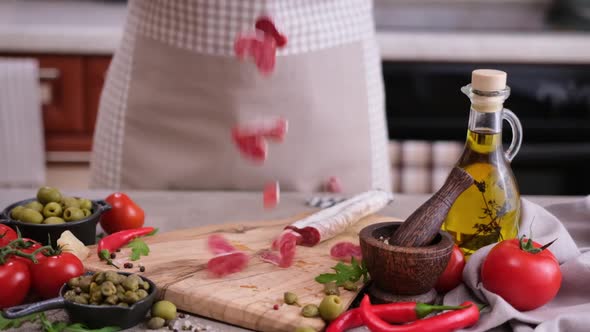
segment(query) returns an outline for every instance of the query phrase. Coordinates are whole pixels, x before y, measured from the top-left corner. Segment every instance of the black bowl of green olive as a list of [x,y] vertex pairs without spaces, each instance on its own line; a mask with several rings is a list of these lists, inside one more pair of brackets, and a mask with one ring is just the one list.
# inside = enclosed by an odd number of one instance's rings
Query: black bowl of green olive
[[19,229],[23,237],[32,239],[44,244],[48,244],[48,238],[54,246],[57,240],[64,231],[69,230],[82,242],[86,245],[96,244],[96,226],[102,214],[111,209],[110,205],[102,200],[91,200],[83,198],[64,196],[57,188],[43,187],[38,190],[37,197],[24,200],[8,205],[0,215],[0,223],[6,224],[12,228]]
[[53,309],[64,308],[68,314],[70,319],[74,323],[82,323],[92,329],[96,329],[108,326],[116,326],[122,329],[126,329],[135,326],[144,320],[156,297],[156,286],[151,280],[135,274],[110,271],[93,274],[89,273],[83,276],[71,279],[68,283],[62,286],[59,297],[36,303],[22,305],[5,309],[2,313],[6,318],[13,319],[18,318],[35,313]]

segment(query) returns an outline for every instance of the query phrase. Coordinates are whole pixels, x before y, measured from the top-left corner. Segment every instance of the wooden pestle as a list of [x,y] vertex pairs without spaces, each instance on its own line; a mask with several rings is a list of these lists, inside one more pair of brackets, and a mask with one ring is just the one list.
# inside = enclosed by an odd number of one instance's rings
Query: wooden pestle
[[392,245],[408,247],[416,247],[429,245],[438,233],[452,205],[459,195],[472,185],[474,180],[467,172],[458,167],[454,167],[443,185],[435,194],[408,217],[391,235],[389,242]]

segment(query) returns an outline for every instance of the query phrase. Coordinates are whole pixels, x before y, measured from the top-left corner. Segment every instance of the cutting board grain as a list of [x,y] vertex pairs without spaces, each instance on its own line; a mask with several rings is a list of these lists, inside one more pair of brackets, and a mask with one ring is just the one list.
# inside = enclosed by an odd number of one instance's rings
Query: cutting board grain
[[[134,263],[134,268],[126,271],[138,272],[138,264],[145,265],[146,271],[142,274],[155,282],[159,290],[159,297],[174,302],[181,310],[258,331],[292,331],[299,326],[309,326],[319,331],[326,326],[321,319],[301,317],[299,307],[284,304],[282,299],[284,291],[290,291],[298,294],[301,304],[319,303],[323,297],[323,286],[314,281],[314,277],[321,273],[331,272],[330,268],[337,263],[328,255],[332,245],[341,241],[350,241],[358,244],[358,233],[364,226],[377,222],[398,220],[390,217],[369,216],[335,238],[310,248],[298,246],[294,266],[284,269],[262,261],[255,256],[259,250],[269,248],[272,241],[285,226],[302,217],[298,216],[289,219],[239,223],[222,225],[216,225],[180,230],[161,234],[145,239],[151,250],[150,254]],[[214,233],[222,234],[237,248],[251,254],[252,257],[248,266],[244,271],[221,278],[213,278],[206,272],[206,263],[212,256],[206,248],[207,236]],[[102,262],[94,254],[85,261],[86,268],[91,271],[101,271],[114,269]],[[344,304],[348,307],[358,293],[342,290],[341,295]],[[123,249],[114,261],[122,266],[129,256],[131,250]],[[275,304],[280,305],[278,310],[272,309]]]

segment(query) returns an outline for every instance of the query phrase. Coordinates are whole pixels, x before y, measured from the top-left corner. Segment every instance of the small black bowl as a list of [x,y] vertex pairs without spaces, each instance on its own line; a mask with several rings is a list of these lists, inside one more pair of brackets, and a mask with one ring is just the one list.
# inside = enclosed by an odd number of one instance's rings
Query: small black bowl
[[12,219],[9,214],[15,206],[24,205],[37,199],[31,198],[14,203],[5,208],[0,215],[0,223],[5,224],[15,229],[19,229],[23,237],[32,239],[46,245],[48,242],[48,236],[50,236],[52,245],[55,246],[57,240],[65,230],[69,230],[82,242],[86,245],[91,245],[96,243],[96,226],[99,221],[102,214],[112,208],[105,200],[98,200],[92,201],[93,214],[81,220],[63,223],[64,224],[35,224],[27,223]]
[[[144,320],[156,297],[156,287],[154,283],[144,276],[140,276],[143,280],[147,281],[150,285],[148,296],[127,308],[116,306],[89,305],[81,304],[66,300],[63,296],[70,289],[65,283],[60,290],[60,296],[49,300],[7,308],[1,313],[5,318],[12,319],[23,317],[35,313],[55,309],[65,308],[72,323],[83,323],[89,328],[96,329],[108,326],[116,326],[125,329],[135,326]],[[129,275],[132,273],[118,272],[118,274]]]

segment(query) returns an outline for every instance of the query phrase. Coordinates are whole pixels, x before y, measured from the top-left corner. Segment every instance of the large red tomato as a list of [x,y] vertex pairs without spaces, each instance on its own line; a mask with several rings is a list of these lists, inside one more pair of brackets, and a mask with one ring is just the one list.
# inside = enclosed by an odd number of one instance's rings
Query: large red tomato
[[38,295],[44,298],[49,298],[58,296],[60,288],[70,279],[81,275],[85,272],[82,262],[74,254],[64,252],[54,256],[42,257],[37,264],[30,265],[32,281],[32,286]]
[[530,240],[521,239],[504,240],[497,244],[489,253],[482,265],[481,276],[483,284],[486,289],[499,295],[515,308],[521,311],[528,311],[543,306],[555,297],[561,286],[562,276],[558,261],[548,249],[540,250],[541,245]]
[[101,217],[100,223],[103,229],[109,234],[111,234],[123,230],[139,228],[143,226],[144,222],[144,211],[124,193],[117,192],[110,195],[105,199],[112,207],[112,209],[104,213]]
[[18,260],[10,259],[4,264],[0,265],[0,309],[9,307],[21,304],[25,298],[30,288],[31,280],[29,269],[26,264]]
[[3,224],[0,224],[0,247],[3,247],[9,244],[11,241],[16,239],[17,235],[15,231],[11,228],[10,227]]
[[435,286],[436,291],[440,293],[445,293],[453,289],[459,285],[462,281],[462,276],[463,270],[465,266],[465,258],[463,253],[460,248],[456,245],[454,245],[452,253],[446,268],[439,278]]

